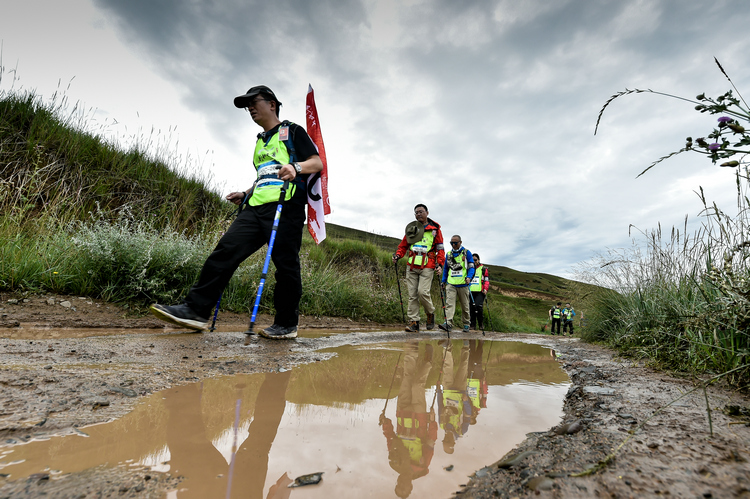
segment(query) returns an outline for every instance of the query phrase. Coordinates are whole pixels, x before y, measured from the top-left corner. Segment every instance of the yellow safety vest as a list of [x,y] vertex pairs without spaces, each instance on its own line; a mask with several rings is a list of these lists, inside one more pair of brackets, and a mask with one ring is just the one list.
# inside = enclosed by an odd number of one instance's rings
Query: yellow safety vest
[[407,262],[412,267],[423,268],[428,264],[429,258],[428,254],[432,248],[434,237],[434,230],[425,230],[423,237],[421,240],[411,245],[409,249],[410,251]]
[[470,291],[475,292],[483,291],[482,290],[483,269],[483,265],[481,265],[475,269],[475,274],[471,282],[470,287]]
[[[278,178],[278,168],[290,163],[290,155],[286,145],[280,136],[289,135],[289,128],[288,124],[282,124],[274,135],[266,141],[259,137],[255,148],[253,162],[258,175],[252,195],[248,202],[249,207],[279,201],[281,189],[284,181]],[[291,182],[285,196],[285,200],[290,200],[294,194],[297,186]]]
[[460,252],[459,256],[454,258],[451,250],[446,256],[446,260],[451,259],[460,263],[461,268],[458,270],[448,269],[448,274],[447,283],[453,285],[464,285],[466,284],[465,280],[468,274],[468,267],[466,253],[465,249]]

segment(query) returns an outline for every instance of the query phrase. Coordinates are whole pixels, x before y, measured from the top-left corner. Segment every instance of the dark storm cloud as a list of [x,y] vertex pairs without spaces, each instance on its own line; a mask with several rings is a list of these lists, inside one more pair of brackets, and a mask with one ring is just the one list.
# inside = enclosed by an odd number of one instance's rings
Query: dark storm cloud
[[355,3],[328,1],[314,2],[296,1],[264,2],[144,1],[95,0],[95,4],[109,12],[125,39],[139,48],[139,52],[152,63],[156,70],[174,82],[184,92],[183,99],[186,104],[205,113],[214,130],[225,130],[228,124],[225,112],[217,113],[217,109],[224,109],[234,96],[255,84],[264,83],[272,87],[284,102],[288,89],[285,74],[292,72],[298,64],[318,65],[325,64],[328,70],[353,77],[357,66],[346,66],[346,61],[358,59],[346,54],[356,49],[356,31],[364,21],[363,10]]
[[[183,101],[203,114],[217,139],[236,147],[237,122],[247,117],[231,110],[231,97],[257,83],[269,84],[285,103],[309,81],[346,112],[357,154],[346,166],[350,178],[368,177],[378,195],[338,201],[339,213],[353,213],[342,222],[382,224],[394,218],[399,222],[369,227],[378,232],[400,235],[403,224],[399,217],[424,200],[449,233],[478,221],[463,236],[489,262],[560,274],[562,265],[585,259],[595,250],[628,242],[628,224],[655,224],[659,213],[680,220],[688,203],[672,192],[673,207],[662,206],[663,192],[679,176],[696,175],[705,165],[680,158],[635,181],[634,177],[654,159],[679,147],[685,136],[697,133],[693,108],[648,94],[619,99],[607,110],[596,138],[592,135],[598,112],[611,94],[628,87],[652,88],[690,97],[701,91],[724,92],[727,83],[713,65],[712,56],[720,57],[739,83],[750,78],[745,68],[747,11],[742,1],[628,0],[535,0],[388,2],[292,1],[262,2],[131,1],[95,0],[117,25],[122,36],[182,91]],[[423,196],[393,186],[394,177],[404,185],[425,184]]]

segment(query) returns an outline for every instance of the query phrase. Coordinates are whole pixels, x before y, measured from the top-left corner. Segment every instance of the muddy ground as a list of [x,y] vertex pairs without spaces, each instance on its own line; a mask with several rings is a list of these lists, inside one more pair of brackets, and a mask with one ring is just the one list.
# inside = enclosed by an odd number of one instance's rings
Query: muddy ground
[[[576,338],[535,335],[488,333],[488,339],[527,341],[553,347],[573,384],[566,397],[563,424],[548,431],[532,434],[505,457],[477,471],[454,496],[476,498],[536,496],[574,498],[597,497],[750,497],[750,428],[745,420],[729,417],[721,411],[728,406],[749,407],[749,398],[713,385],[707,389],[713,429],[711,436],[703,391],[693,392],[665,409],[658,411],[696,386],[690,381],[650,369],[641,363],[616,357],[611,351],[579,342]],[[0,448],[51,434],[74,433],[77,427],[108,421],[126,414],[142,396],[183,383],[226,374],[266,372],[326,358],[321,347],[430,336],[396,332],[396,327],[337,318],[301,317],[301,329],[332,329],[350,333],[318,338],[299,338],[296,342],[259,340],[243,345],[248,317],[222,313],[216,333],[183,334],[174,342],[176,332],[140,311],[81,297],[0,294]],[[43,474],[13,481],[0,476],[0,497],[161,497],[179,482],[180,477],[129,467],[99,468],[52,479]],[[629,438],[604,467],[595,467]],[[270,325],[270,317],[260,316],[258,326]],[[87,336],[109,335],[92,343]],[[595,471],[585,476],[573,476],[585,471]],[[475,338],[475,333],[455,337]]]

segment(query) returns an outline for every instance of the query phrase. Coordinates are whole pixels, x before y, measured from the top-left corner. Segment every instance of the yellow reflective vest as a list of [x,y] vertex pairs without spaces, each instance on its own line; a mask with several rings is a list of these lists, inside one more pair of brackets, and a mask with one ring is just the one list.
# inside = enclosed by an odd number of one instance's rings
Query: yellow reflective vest
[[[248,202],[249,207],[279,201],[281,189],[284,181],[278,178],[278,168],[293,161],[286,144],[280,137],[289,137],[289,122],[283,122],[272,136],[265,140],[261,135],[257,140],[254,153],[253,162],[257,172],[257,178],[252,195]],[[291,182],[285,196],[286,202],[292,198],[296,189],[296,184]],[[292,139],[287,139],[290,144]]]

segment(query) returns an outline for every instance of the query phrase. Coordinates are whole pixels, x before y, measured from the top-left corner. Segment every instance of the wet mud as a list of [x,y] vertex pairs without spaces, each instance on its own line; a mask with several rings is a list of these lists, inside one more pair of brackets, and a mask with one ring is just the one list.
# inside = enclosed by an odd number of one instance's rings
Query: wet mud
[[[420,339],[437,340],[438,334],[410,334],[376,325],[355,323],[345,319],[303,318],[302,336],[295,341],[272,341],[255,339],[245,346],[246,317],[221,315],[217,333],[191,334],[150,324],[151,319],[128,310],[79,297],[24,297],[3,296],[0,313],[4,325],[0,331],[0,453],[24,442],[80,432],[85,426],[119,420],[133,411],[137,404],[158,391],[192,385],[226,375],[287,372],[290,368],[333,358],[331,348]],[[724,415],[720,409],[730,404],[748,408],[748,398],[712,385],[707,391],[713,428],[711,436],[703,391],[690,395],[653,416],[659,410],[695,386],[688,380],[676,378],[614,355],[606,349],[580,343],[576,338],[488,333],[485,339],[522,341],[554,348],[555,358],[571,379],[559,423],[530,434],[512,449],[466,475],[463,485],[444,492],[444,497],[750,497],[750,428],[741,420]],[[0,474],[0,497],[165,497],[168,491],[179,489],[183,476],[152,470],[153,463],[128,463],[113,467],[96,467],[55,477],[54,470],[12,480]],[[630,435],[630,439],[600,471],[576,477],[607,457]],[[482,339],[481,333],[451,335],[455,341]],[[78,325],[75,329],[60,329],[62,323]],[[325,487],[327,474],[319,484],[308,487]],[[20,301],[8,305],[8,298]],[[72,307],[59,305],[68,300]]]

